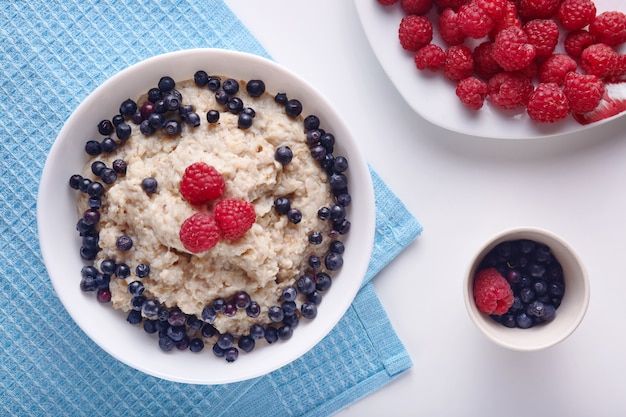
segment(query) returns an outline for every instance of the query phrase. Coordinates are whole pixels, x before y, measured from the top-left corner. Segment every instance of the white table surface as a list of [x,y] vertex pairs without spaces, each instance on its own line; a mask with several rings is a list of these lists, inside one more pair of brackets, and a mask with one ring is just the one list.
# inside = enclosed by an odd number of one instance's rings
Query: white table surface
[[[413,368],[396,380],[339,412],[339,416],[500,416],[622,416],[626,414],[626,332],[624,324],[626,229],[626,120],[619,120],[582,134],[530,141],[486,139],[455,134],[424,121],[409,108],[383,71],[367,41],[352,0],[274,1],[226,0],[228,4],[276,61],[295,71],[324,93],[342,114],[361,143],[368,161],[425,227],[422,235],[374,279],[375,287],[393,325],[414,361]],[[566,238],[584,260],[591,280],[591,298],[587,314],[581,326],[566,341],[544,351],[528,353],[509,351],[490,342],[471,323],[463,304],[461,280],[474,251],[492,235],[507,228],[525,225],[544,227]]]

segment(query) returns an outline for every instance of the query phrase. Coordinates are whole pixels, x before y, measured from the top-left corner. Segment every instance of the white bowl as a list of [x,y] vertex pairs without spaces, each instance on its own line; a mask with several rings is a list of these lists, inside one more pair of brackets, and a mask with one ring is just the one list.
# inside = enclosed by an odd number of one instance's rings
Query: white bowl
[[[373,188],[367,164],[355,140],[340,116],[318,91],[294,73],[272,61],[251,54],[215,49],[193,49],[159,55],[136,64],[116,74],[91,93],[78,107],[66,122],[51,149],[43,171],[38,197],[37,217],[41,250],[53,287],[72,318],[90,338],[112,356],[130,366],[153,376],[186,383],[217,384],[239,381],[263,375],[295,360],[307,352],[332,330],[347,310],[359,289],[368,266],[374,240],[375,212]],[[84,150],[85,141],[98,136],[97,123],[117,113],[120,103],[129,97],[134,98],[154,87],[162,76],[168,75],[177,80],[191,79],[196,71],[201,69],[213,74],[220,74],[243,80],[263,79],[270,93],[286,92],[290,98],[300,98],[304,108],[303,115],[314,114],[319,116],[325,129],[334,133],[337,139],[336,153],[346,156],[350,161],[349,178],[353,203],[350,208],[350,220],[353,226],[345,241],[344,266],[334,275],[333,286],[324,297],[316,318],[298,326],[291,339],[256,348],[253,352],[242,354],[232,364],[214,357],[208,348],[199,354],[188,352],[164,352],[160,350],[156,338],[125,322],[126,315],[96,301],[93,293],[83,293],[79,287],[81,269],[84,264],[79,255],[80,240],[76,232],[76,192],[67,185],[69,177],[81,171],[87,160]]]
[[[479,249],[464,278],[464,294],[465,304],[470,317],[474,323],[484,335],[497,344],[510,349],[522,351],[533,351],[547,348],[561,342],[574,332],[581,322],[587,310],[590,294],[589,280],[583,263],[570,245],[557,235],[546,230],[532,227],[520,227],[504,231],[494,236]],[[473,295],[473,281],[480,263],[491,250],[502,242],[521,239],[527,239],[547,245],[562,266],[565,286],[565,292],[560,306],[556,311],[556,316],[552,321],[526,329],[514,328],[509,328],[497,322],[477,308]]]

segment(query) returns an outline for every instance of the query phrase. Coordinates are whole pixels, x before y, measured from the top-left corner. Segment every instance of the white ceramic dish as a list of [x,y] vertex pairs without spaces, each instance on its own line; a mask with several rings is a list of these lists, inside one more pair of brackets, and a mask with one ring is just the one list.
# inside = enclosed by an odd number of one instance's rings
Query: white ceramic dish
[[[554,124],[538,124],[531,121],[525,111],[505,111],[492,107],[487,103],[478,112],[465,108],[456,96],[453,83],[445,78],[443,74],[416,70],[412,54],[402,49],[398,40],[398,26],[404,14],[398,4],[384,8],[375,0],[355,0],[355,5],[367,38],[382,67],[394,85],[412,109],[429,122],[452,131],[474,136],[507,139],[527,139],[563,135],[588,129],[622,116],[615,116],[590,125],[582,126],[570,117]],[[594,0],[598,11],[624,10],[624,4],[619,0]],[[443,47],[443,42],[435,30],[433,42]]]
[[[154,376],[179,382],[203,384],[219,384],[239,381],[263,375],[295,360],[308,351],[330,332],[346,311],[357,293],[367,269],[373,244],[375,223],[374,193],[367,164],[349,130],[329,102],[310,85],[292,72],[269,60],[245,53],[214,49],[194,49],[160,55],[134,65],[111,77],[84,100],[65,123],[51,149],[43,171],[38,198],[37,216],[41,251],[53,286],[61,301],[73,319],[90,338],[112,356],[132,367]],[[79,289],[80,273],[83,263],[79,255],[80,240],[76,231],[76,192],[68,186],[69,176],[79,172],[88,159],[83,147],[86,140],[98,136],[97,122],[116,114],[122,101],[129,97],[137,97],[155,85],[161,76],[168,75],[178,80],[189,79],[199,69],[245,80],[257,78],[265,81],[269,93],[285,92],[292,98],[299,98],[304,106],[303,114],[318,114],[326,131],[332,131],[337,138],[336,152],[346,156],[350,162],[349,177],[351,194],[353,198],[350,215],[353,226],[346,239],[345,265],[334,275],[333,286],[325,296],[315,319],[299,325],[290,340],[258,347],[250,354],[240,354],[236,362],[231,363],[215,358],[209,348],[198,354],[177,351],[165,353],[159,349],[157,339],[125,321],[126,315],[96,301],[93,293],[84,293]]]
[[[546,230],[533,227],[519,227],[504,231],[494,236],[479,249],[463,280],[463,289],[465,304],[470,318],[484,335],[498,345],[514,350],[523,351],[533,351],[548,348],[564,340],[572,334],[582,321],[586,313],[590,296],[590,287],[588,275],[582,261],[571,246],[560,237]],[[500,243],[520,239],[527,239],[542,243],[549,247],[562,266],[565,286],[565,293],[561,304],[556,311],[556,316],[553,321],[526,329],[514,328],[509,328],[495,321],[487,315],[479,311],[474,301],[473,292],[473,282],[479,264],[490,251]]]

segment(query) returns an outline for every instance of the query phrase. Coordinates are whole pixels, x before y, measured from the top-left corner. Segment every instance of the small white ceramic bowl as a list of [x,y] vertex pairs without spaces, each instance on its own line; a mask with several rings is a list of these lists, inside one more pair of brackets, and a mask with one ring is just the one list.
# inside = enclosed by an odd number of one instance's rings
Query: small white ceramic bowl
[[[301,357],[328,334],[346,312],[359,289],[367,269],[373,245],[375,225],[375,211],[373,187],[367,164],[355,139],[332,105],[314,88],[298,76],[275,62],[250,54],[217,49],[192,49],[165,54],[148,59],[121,71],[92,92],[78,107],[66,122],[51,149],[43,171],[38,198],[37,218],[41,250],[52,284],[61,301],[73,319],[86,334],[109,354],[130,366],[154,376],[179,382],[205,384],[223,384],[253,378],[270,372]],[[290,98],[298,98],[303,104],[303,116],[314,114],[320,118],[323,128],[334,133],[337,139],[336,153],[346,156],[350,162],[349,177],[351,195],[354,203],[349,208],[352,227],[345,240],[344,266],[334,275],[333,286],[324,297],[316,318],[298,326],[291,339],[256,348],[248,354],[242,353],[234,364],[215,358],[208,348],[199,355],[189,352],[162,353],[155,338],[125,321],[126,315],[96,301],[93,293],[83,293],[79,287],[82,260],[79,255],[80,240],[75,230],[77,218],[76,193],[68,185],[69,176],[80,172],[88,159],[84,149],[85,141],[98,136],[97,123],[117,113],[121,102],[130,97],[135,99],[156,85],[160,77],[167,75],[177,80],[192,79],[196,70],[204,70],[211,74],[219,74],[243,80],[263,79],[269,93],[286,92]]]
[[[464,297],[467,310],[471,319],[482,333],[495,343],[504,347],[520,351],[534,351],[547,348],[561,342],[574,332],[581,322],[587,310],[590,294],[589,280],[583,263],[570,245],[557,235],[546,230],[532,227],[520,227],[504,231],[494,236],[479,249],[464,278]],[[509,328],[497,322],[477,308],[473,294],[473,281],[480,263],[489,252],[501,242],[527,239],[547,245],[563,268],[565,291],[560,307],[556,311],[556,316],[552,321],[526,329],[514,328]]]

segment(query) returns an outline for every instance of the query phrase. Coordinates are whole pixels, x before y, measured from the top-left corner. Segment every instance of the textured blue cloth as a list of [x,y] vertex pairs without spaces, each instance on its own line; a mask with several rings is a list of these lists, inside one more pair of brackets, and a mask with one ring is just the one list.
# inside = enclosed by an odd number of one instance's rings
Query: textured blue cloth
[[301,359],[268,375],[253,380],[217,386],[188,385],[162,380],[142,373],[117,361],[94,344],[73,322],[54,293],[40,255],[35,218],[38,185],[46,155],[66,118],[95,87],[123,68],[156,54],[197,47],[219,47],[269,56],[222,1],[176,1],[52,0],[44,2],[3,2],[0,11],[0,67],[3,73],[0,82],[0,416],[165,416],[244,415],[269,416],[298,415],[329,415],[376,389],[412,367],[411,359],[393,330],[369,280],[421,233],[422,227],[372,170],[377,204],[376,244],[366,280],[352,306],[330,334]]

